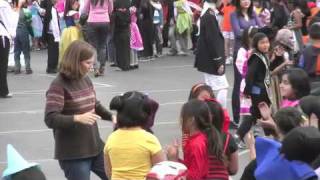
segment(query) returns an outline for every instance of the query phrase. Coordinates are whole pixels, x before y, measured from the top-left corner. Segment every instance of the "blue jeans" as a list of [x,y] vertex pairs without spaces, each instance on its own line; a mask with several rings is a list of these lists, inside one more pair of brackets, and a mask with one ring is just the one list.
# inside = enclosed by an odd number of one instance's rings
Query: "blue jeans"
[[104,165],[104,156],[102,151],[99,155],[93,157],[81,159],[67,160],[59,160],[60,167],[61,167],[64,172],[65,176],[68,180],[90,180],[90,171],[92,171],[103,180],[108,180],[108,179],[105,172]]
[[16,34],[16,36],[14,40],[14,54],[15,66],[16,70],[21,70],[20,57],[22,51],[24,56],[25,62],[25,66],[26,70],[30,70],[31,69],[30,64],[30,47],[29,32],[26,30],[21,29],[17,29]]

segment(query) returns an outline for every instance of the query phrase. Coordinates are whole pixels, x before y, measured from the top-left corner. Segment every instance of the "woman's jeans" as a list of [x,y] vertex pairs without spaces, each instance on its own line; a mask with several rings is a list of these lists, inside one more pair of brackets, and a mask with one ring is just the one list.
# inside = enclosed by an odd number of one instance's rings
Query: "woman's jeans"
[[68,180],[90,180],[90,171],[92,171],[103,180],[108,180],[108,179],[105,172],[104,163],[104,155],[102,151],[99,155],[93,157],[81,159],[67,160],[59,160],[59,163],[61,168],[64,172],[65,176]]
[[17,33],[15,38],[14,41],[14,54],[15,66],[16,70],[20,70],[21,69],[20,58],[21,52],[23,53],[25,62],[25,66],[26,70],[30,70],[31,69],[30,64],[30,45],[29,34],[28,30],[21,29],[17,29]]

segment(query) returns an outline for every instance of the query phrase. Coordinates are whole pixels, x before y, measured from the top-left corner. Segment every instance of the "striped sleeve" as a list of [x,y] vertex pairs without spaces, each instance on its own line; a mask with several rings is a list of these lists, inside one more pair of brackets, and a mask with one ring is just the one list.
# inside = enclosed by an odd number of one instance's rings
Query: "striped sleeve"
[[53,129],[60,128],[66,128],[70,127],[74,125],[73,116],[74,115],[63,115],[62,112],[63,111],[65,98],[64,97],[64,91],[63,87],[58,84],[52,83],[49,88],[49,89],[46,94],[45,118],[45,122],[48,127]]

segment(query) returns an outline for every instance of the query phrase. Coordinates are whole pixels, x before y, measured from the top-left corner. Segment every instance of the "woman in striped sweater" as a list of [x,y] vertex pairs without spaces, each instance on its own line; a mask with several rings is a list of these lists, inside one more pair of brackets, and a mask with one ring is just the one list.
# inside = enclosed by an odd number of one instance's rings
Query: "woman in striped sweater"
[[48,127],[53,129],[55,144],[55,159],[57,159],[68,180],[89,180],[91,170],[103,180],[108,179],[105,173],[104,168],[103,150],[104,144],[100,137],[96,121],[100,119],[108,120],[112,120],[112,114],[103,107],[96,98],[96,94],[91,80],[87,75],[94,63],[95,51],[93,47],[87,43],[77,40],[72,43],[67,49],[62,59],[60,66],[60,72],[50,85],[46,95],[45,122]]

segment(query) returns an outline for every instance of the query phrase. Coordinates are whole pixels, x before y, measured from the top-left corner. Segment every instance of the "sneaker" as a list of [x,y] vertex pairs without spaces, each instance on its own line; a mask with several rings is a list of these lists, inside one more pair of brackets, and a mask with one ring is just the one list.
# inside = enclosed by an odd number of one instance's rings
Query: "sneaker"
[[245,143],[244,144],[243,140],[241,140],[239,136],[236,134],[234,134],[233,137],[239,149],[246,149],[247,147]]
[[19,69],[15,69],[14,72],[14,74],[20,74],[21,72],[21,70]]
[[228,57],[226,60],[226,64],[229,65],[231,65],[233,61],[233,58],[232,57]]
[[171,49],[168,53],[169,56],[176,56],[178,52],[176,51],[178,50]]
[[238,129],[239,128],[239,124],[233,121],[231,121],[229,127],[229,129]]
[[13,94],[11,93],[6,94],[8,95],[0,96],[0,98],[12,98],[13,96]]
[[189,54],[185,53],[187,52],[182,51],[178,52],[178,55],[181,56],[187,56]]
[[26,72],[26,74],[32,74],[34,72],[30,69],[27,69]]

